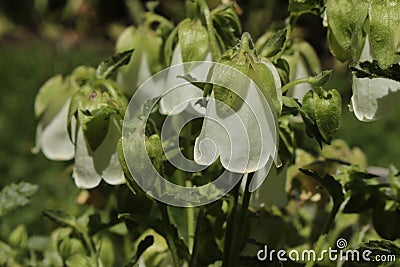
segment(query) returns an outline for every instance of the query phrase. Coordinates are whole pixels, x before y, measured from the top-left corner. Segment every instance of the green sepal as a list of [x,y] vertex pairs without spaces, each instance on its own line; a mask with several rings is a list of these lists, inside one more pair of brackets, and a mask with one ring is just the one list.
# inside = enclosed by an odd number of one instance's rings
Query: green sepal
[[265,63],[266,59],[262,59],[262,61],[255,61],[251,62],[251,67],[249,71],[249,76],[255,83],[262,92],[266,99],[272,103],[278,116],[281,114],[282,108],[282,104],[278,96],[277,89],[275,85],[275,81],[272,73]]
[[131,58],[132,52],[133,54],[134,49],[129,49],[131,50],[124,51],[110,57],[106,59],[100,63],[96,70],[96,74],[95,74],[97,78],[106,79],[108,78],[120,67],[128,64]]
[[208,34],[206,28],[202,25],[200,20],[193,21],[189,19],[185,19],[179,24],[178,29],[178,37],[181,50],[182,58],[183,62],[188,62],[205,60],[204,59],[206,55],[209,50],[209,39]]

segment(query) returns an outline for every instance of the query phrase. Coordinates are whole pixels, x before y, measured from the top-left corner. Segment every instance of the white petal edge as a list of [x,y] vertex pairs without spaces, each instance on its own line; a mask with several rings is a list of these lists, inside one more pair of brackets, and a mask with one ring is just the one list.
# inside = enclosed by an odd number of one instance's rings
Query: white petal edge
[[69,137],[67,129],[68,111],[70,102],[69,98],[64,105],[57,114],[47,127],[43,129],[42,123],[39,122],[37,133],[37,141],[40,144],[36,147],[40,147],[44,154],[48,159],[55,160],[69,160],[73,159],[75,152],[74,146]]

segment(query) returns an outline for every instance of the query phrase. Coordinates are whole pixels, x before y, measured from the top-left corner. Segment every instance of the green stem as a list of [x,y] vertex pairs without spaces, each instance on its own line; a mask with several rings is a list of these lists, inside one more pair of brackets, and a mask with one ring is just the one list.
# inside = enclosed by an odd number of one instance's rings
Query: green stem
[[297,85],[301,83],[311,83],[312,81],[311,77],[306,77],[308,78],[303,78],[292,81],[288,83],[284,86],[282,88],[282,93],[286,92],[287,91]]
[[[195,217],[195,209],[192,207],[187,207],[186,210],[187,222],[188,242],[188,247],[190,252],[192,252],[194,248],[194,240],[196,236],[195,231],[195,226],[194,228],[195,222],[194,223]],[[192,187],[192,185],[191,181],[187,180],[186,183],[186,187]]]
[[192,18],[190,19],[196,18],[197,15],[196,8],[197,7],[195,2],[192,0],[185,0],[185,8],[186,18]]
[[[327,220],[325,224],[324,228],[322,232],[319,236],[317,240],[313,245],[313,250],[317,255],[321,254],[321,248],[327,237],[329,232],[333,225],[335,218],[338,213],[340,209],[341,203],[339,204],[335,204],[334,202],[334,204]],[[315,262],[311,261],[304,266],[306,267],[310,267],[314,266]]]
[[157,201],[161,214],[163,220],[166,228],[166,237],[172,256],[173,263],[175,267],[180,267],[180,261],[178,255],[177,249],[173,235],[173,230],[172,226],[168,212],[168,208],[166,204]]
[[233,243],[232,241],[233,239],[236,226],[236,217],[238,202],[240,185],[240,181],[234,188],[232,191],[233,197],[233,199],[230,199],[230,203],[228,212],[227,217],[227,226],[225,234],[224,247],[222,265],[222,267],[230,267],[230,257],[232,253],[231,252],[233,247]]
[[209,38],[212,56],[213,61],[217,61],[219,57],[219,52],[217,42],[213,25],[209,8],[205,0],[197,0],[197,2],[201,9],[204,15],[205,20]]
[[190,260],[189,267],[196,267],[197,263],[197,259],[199,247],[199,243],[200,237],[201,227],[203,223],[206,214],[206,210],[205,207],[200,207],[199,213],[197,219],[195,234],[195,238],[194,240],[192,252]]
[[340,205],[336,205],[334,204],[326,222],[322,234],[328,234],[333,225],[335,218],[339,211],[340,207]]
[[237,230],[237,234],[233,236],[237,238],[237,242],[235,242],[232,251],[231,260],[231,264],[228,266],[235,266],[237,265],[237,261],[240,253],[240,249],[242,244],[243,238],[244,240],[245,227],[247,219],[248,208],[249,206],[251,195],[249,188],[254,175],[254,173],[250,173],[247,178],[243,196],[241,208],[240,210],[238,226]]

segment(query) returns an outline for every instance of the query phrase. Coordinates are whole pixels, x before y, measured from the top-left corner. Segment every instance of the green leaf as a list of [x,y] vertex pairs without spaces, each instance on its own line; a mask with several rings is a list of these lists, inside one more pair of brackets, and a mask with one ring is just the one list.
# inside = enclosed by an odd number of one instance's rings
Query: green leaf
[[203,26],[199,20],[193,21],[189,19],[184,19],[179,25],[178,34],[179,42],[181,50],[183,62],[187,62],[198,61],[204,60],[209,49],[209,40],[207,30]]
[[393,80],[400,82],[400,64],[398,63],[391,65],[386,68],[381,68],[378,61],[376,60],[371,61],[366,61],[357,63],[350,67],[353,72],[354,75],[358,78],[385,78]]
[[300,113],[303,119],[305,126],[306,134],[311,138],[315,138],[320,145],[321,147],[322,145],[322,137],[318,129],[316,122],[315,116],[314,99],[314,92],[310,89],[304,96],[302,102],[302,106],[300,110]]
[[51,219],[57,223],[63,226],[68,226],[74,228],[76,227],[76,218],[71,215],[70,214],[60,210],[46,210],[43,212],[45,216]]
[[380,189],[375,188],[371,188],[365,187],[367,188],[351,191],[350,190],[351,194],[350,197],[345,206],[343,210],[343,213],[360,213],[365,212],[373,208],[382,199],[382,195],[379,190]]
[[266,57],[272,57],[276,55],[281,52],[284,48],[284,44],[286,41],[287,34],[288,30],[286,26],[284,29],[281,29],[275,32],[262,48],[261,54]]
[[102,78],[106,79],[108,78],[120,67],[128,64],[129,62],[134,49],[131,49],[117,54],[106,59],[102,62],[100,64],[97,68],[96,71],[96,77],[98,78]]
[[398,227],[400,224],[400,208],[396,207],[390,207],[388,208],[383,205],[382,206],[378,206],[373,209],[372,216],[372,222],[376,231],[382,238],[390,240],[394,240],[400,237],[400,228]]
[[306,13],[311,13],[316,15],[320,15],[322,12],[321,1],[317,0],[290,0],[289,3],[289,12],[291,12],[291,15],[299,16]]
[[327,191],[332,198],[334,206],[338,206],[345,201],[343,200],[345,199],[342,186],[339,181],[336,180],[333,176],[329,175],[321,176],[316,172],[313,170],[304,169],[300,168],[299,170],[304,174],[311,177],[321,184]]
[[299,112],[301,108],[299,103],[294,99],[290,97],[284,96],[282,96],[282,101],[283,105],[282,110],[282,115],[288,115],[290,114],[296,116]]
[[228,48],[234,47],[237,43],[237,39],[241,37],[240,36],[242,32],[241,24],[239,18],[234,9],[232,4],[227,4],[223,5],[220,5],[214,9],[211,13],[211,18],[215,29],[217,33],[217,37],[221,50],[224,51]]
[[307,92],[303,99],[301,111],[300,111],[305,123],[307,134],[311,137],[315,137],[317,141],[321,144],[321,141],[329,144],[336,133],[339,126],[342,108],[341,97],[337,90],[332,89],[320,96],[311,91]]
[[173,49],[176,42],[178,38],[178,33],[179,27],[175,27],[175,28],[170,34],[166,40],[164,46],[164,58],[167,65],[170,65],[172,59],[173,53]]
[[342,102],[341,97],[338,91],[334,89],[330,89],[324,96],[315,96],[315,120],[319,131],[325,143],[330,144],[332,140],[338,129],[341,116],[342,108]]
[[[220,63],[226,65],[225,67],[220,64],[216,65],[213,71],[213,79],[214,83],[213,90],[215,99],[224,103],[228,106],[235,111],[239,110],[242,105],[243,105],[243,101],[236,93],[231,90],[221,86],[215,84],[228,82],[233,84],[236,83],[240,84],[237,88],[246,88],[245,83],[248,81],[241,76],[236,75],[236,72],[234,72],[228,67],[232,67],[245,74],[249,71],[250,63],[246,58],[238,58],[234,60],[227,60]],[[217,109],[224,113],[229,114],[230,112],[228,108],[224,109],[224,107]]]
[[0,195],[0,217],[5,215],[10,212],[20,207],[27,205],[29,202],[29,198],[35,194],[38,190],[38,186],[29,183],[21,182],[17,184],[14,183],[6,186],[1,190]]
[[26,228],[25,225],[18,225],[12,232],[9,237],[9,244],[14,247],[17,248],[22,249],[26,247],[27,246],[28,238],[28,233]]
[[[368,250],[372,251],[373,255],[395,255],[397,260],[400,256],[400,247],[396,244],[393,242],[386,240],[371,240],[363,244],[357,249],[363,251]],[[371,259],[373,258],[372,256]]]
[[370,28],[371,46],[375,56],[382,68],[387,68],[391,65],[400,61],[400,55],[396,55],[395,33],[400,23],[400,3],[396,0],[387,0],[383,1],[379,0],[372,0],[371,6],[369,14],[370,24]]
[[263,61],[257,62],[251,62],[251,67],[249,71],[249,76],[255,83],[261,91],[267,100],[271,102],[275,108],[276,111],[279,117],[281,113],[282,109],[281,97],[278,95],[282,92],[278,92],[278,88],[276,86],[274,76],[270,68],[267,64],[270,64],[271,68],[275,68],[272,63],[264,59]]
[[139,242],[137,249],[136,254],[129,259],[128,263],[127,263],[122,267],[128,267],[133,266],[136,264],[140,257],[145,251],[148,248],[154,244],[154,236],[150,235],[147,235],[144,239]]
[[317,53],[313,47],[308,42],[302,41],[298,41],[293,44],[293,50],[294,48],[298,52],[301,59],[302,60],[303,60],[308,71],[311,75],[314,75],[321,72],[321,64],[320,59]]
[[332,70],[326,70],[317,74],[316,76],[312,77],[311,82],[313,86],[317,87],[321,87],[327,83],[330,78],[331,74],[332,74]]
[[341,61],[345,61],[353,58],[357,58],[361,53],[365,38],[362,29],[368,15],[369,1],[365,0],[350,1],[348,0],[328,0],[326,4],[326,12],[328,20],[328,37],[330,50],[335,57]]
[[279,58],[276,63],[275,66],[277,69],[281,82],[282,86],[290,82],[290,66],[287,60],[283,59],[284,58]]

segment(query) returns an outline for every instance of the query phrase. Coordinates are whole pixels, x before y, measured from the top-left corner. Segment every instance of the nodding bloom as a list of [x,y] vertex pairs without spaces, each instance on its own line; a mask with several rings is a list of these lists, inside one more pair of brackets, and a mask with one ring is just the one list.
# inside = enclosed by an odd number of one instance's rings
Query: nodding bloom
[[[360,78],[353,74],[353,78],[352,85],[353,95],[351,99],[351,103],[350,110],[353,111],[357,118],[362,121],[374,121],[384,116],[394,105],[399,98],[400,86],[400,82],[386,78]],[[370,44],[370,38],[368,34],[360,57],[359,62],[366,61],[372,62],[375,59],[373,50]]]
[[[273,64],[266,59],[258,60],[251,48],[249,35],[243,34],[240,48],[236,51],[230,51],[221,57],[222,64],[216,65],[212,74],[213,92],[209,98],[201,132],[195,143],[194,159],[197,163],[203,165],[209,165],[219,157],[224,168],[235,173],[249,173],[264,170],[267,174],[274,160],[278,163],[277,148],[277,134],[276,117],[281,112],[282,104],[282,96],[280,79],[277,71]],[[250,190],[253,191],[259,187],[266,175],[255,175]]]
[[52,160],[70,160],[75,158],[75,166],[72,175],[77,186],[81,188],[92,188],[97,186],[103,178],[108,184],[120,184],[125,182],[123,172],[116,155],[116,146],[121,134],[120,120],[122,119],[121,110],[124,106],[123,101],[111,100],[110,94],[99,84],[109,83],[105,81],[99,82],[97,86],[93,86],[86,84],[80,85],[88,81],[81,77],[93,77],[95,69],[79,67],[71,75],[63,79],[60,75],[51,78],[42,86],[35,100],[35,111],[39,121],[37,128],[35,151],[42,150],[45,156]]

